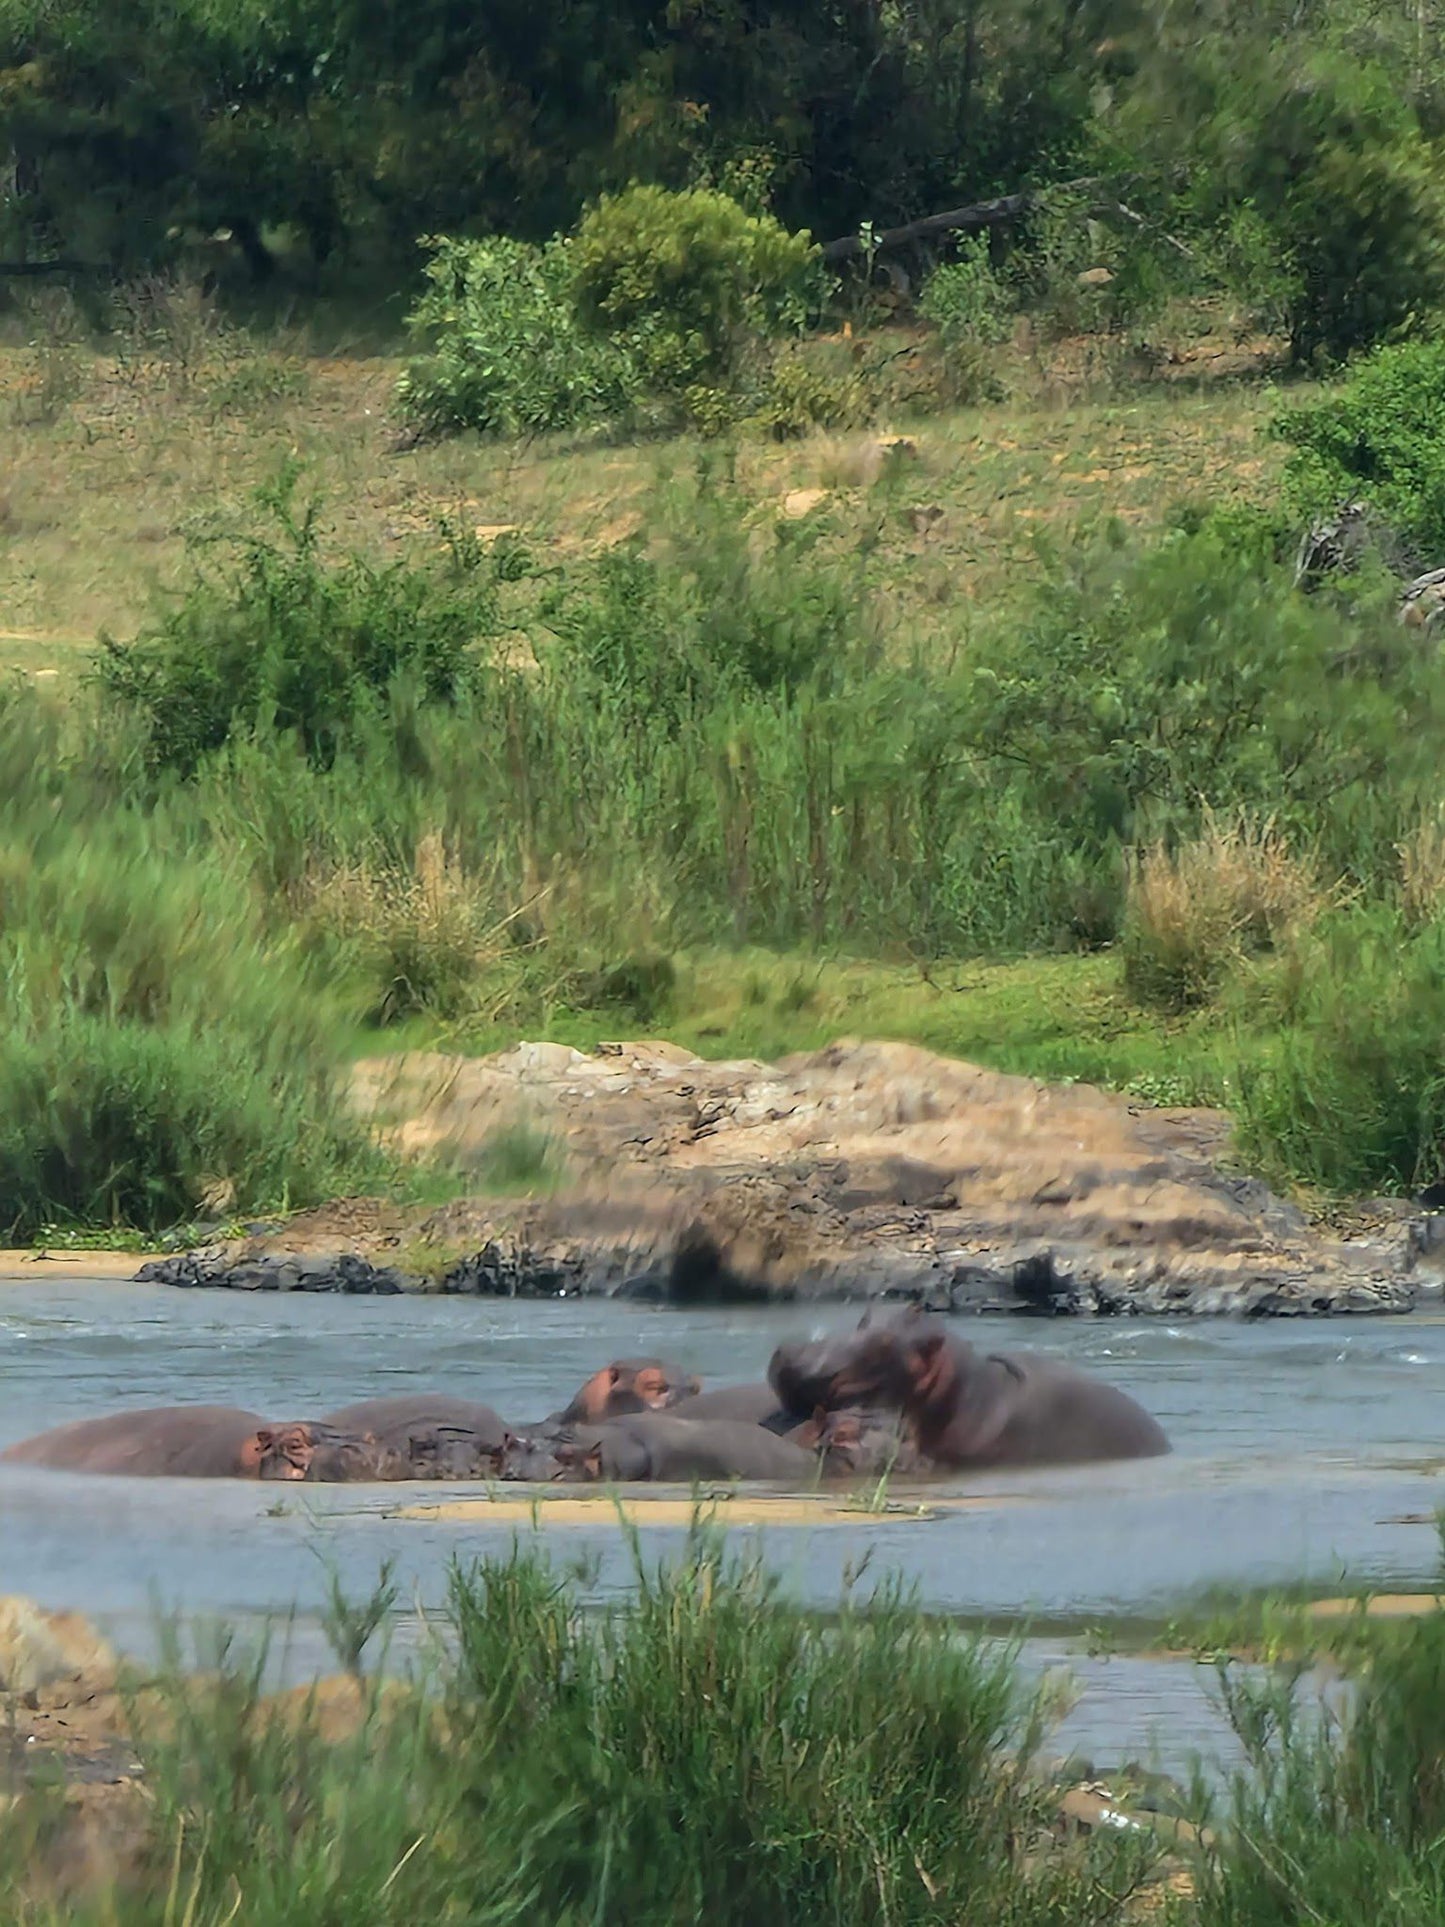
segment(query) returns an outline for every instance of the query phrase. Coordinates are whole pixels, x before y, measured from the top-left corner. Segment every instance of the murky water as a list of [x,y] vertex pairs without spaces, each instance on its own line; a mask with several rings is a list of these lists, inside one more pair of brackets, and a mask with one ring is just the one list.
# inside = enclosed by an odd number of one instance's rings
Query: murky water
[[[985,1344],[1050,1351],[1110,1376],[1160,1417],[1176,1446],[1171,1458],[1134,1465],[980,1476],[951,1488],[980,1502],[925,1522],[892,1516],[768,1529],[762,1540],[795,1596],[829,1604],[855,1575],[903,1569],[934,1609],[1055,1622],[1161,1612],[1211,1586],[1230,1591],[1293,1580],[1433,1582],[1439,1561],[1432,1511],[1445,1497],[1445,1316],[1264,1324],[988,1320],[967,1330]],[[602,1360],[658,1351],[719,1382],[759,1377],[780,1333],[848,1321],[846,1309],[675,1311],[602,1301],[397,1300],[186,1292],[123,1283],[0,1284],[0,1445],[61,1422],[135,1404],[211,1401],[241,1404],[278,1418],[317,1413],[351,1398],[429,1385],[484,1398],[519,1423],[555,1409]],[[315,1619],[331,1570],[362,1591],[392,1555],[408,1599],[424,1610],[441,1600],[449,1561],[507,1545],[513,1526],[395,1516],[400,1496],[436,1501],[440,1488],[276,1488],[225,1482],[99,1480],[15,1468],[0,1471],[0,1589],[92,1611],[132,1650],[150,1646],[158,1607],[200,1620],[297,1611],[291,1667],[302,1671],[323,1656]],[[1162,1724],[1168,1756],[1224,1742],[1191,1668],[1117,1659],[1072,1662],[1087,1688],[1064,1738],[1087,1754],[1148,1753]],[[615,1596],[630,1584],[630,1555],[612,1516],[556,1530],[558,1544],[596,1560],[596,1596]],[[644,1556],[665,1557],[680,1542],[677,1528],[648,1527]],[[1033,1646],[1035,1664],[1055,1663],[1059,1648]]]

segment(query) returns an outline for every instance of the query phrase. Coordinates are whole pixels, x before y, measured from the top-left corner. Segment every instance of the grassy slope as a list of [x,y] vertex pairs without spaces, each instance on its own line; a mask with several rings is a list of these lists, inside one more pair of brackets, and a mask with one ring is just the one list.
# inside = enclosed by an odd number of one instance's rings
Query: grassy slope
[[[336,544],[386,558],[435,540],[438,517],[473,527],[519,524],[537,548],[575,552],[631,534],[657,475],[695,455],[685,443],[628,447],[498,446],[467,439],[407,452],[388,410],[399,362],[376,354],[314,355],[274,337],[264,344],[202,331],[199,339],[173,340],[141,359],[0,345],[0,418],[7,422],[0,468],[0,667],[65,679],[82,668],[99,627],[123,636],[134,630],[156,588],[182,578],[189,543],[245,512],[250,491],[294,457],[321,494]],[[1274,402],[1260,378],[1265,352],[1204,335],[1180,344],[1164,375],[1142,382],[1099,367],[1096,344],[1000,351],[1011,400],[906,423],[917,449],[885,488],[856,486],[861,437],[818,436],[787,446],[744,444],[738,473],[762,502],[804,487],[828,486],[830,541],[874,543],[869,567],[901,635],[914,640],[947,604],[956,635],[958,600],[988,620],[1038,568],[1038,544],[1105,515],[1148,527],[1185,497],[1268,494],[1276,455],[1259,431]],[[1010,1070],[1102,1081],[1169,1101],[1222,1099],[1240,1043],[1217,1020],[1171,1025],[1127,1002],[1111,957],[1038,958],[1007,965],[928,966],[711,954],[683,960],[674,1005],[659,1029],[710,1056],[773,1056],[849,1033],[903,1038]],[[555,1010],[545,1032],[582,1046],[638,1026],[635,1018]],[[358,1050],[422,1041],[493,1049],[511,1040],[501,1031],[444,1036],[420,1027],[357,1038]],[[922,532],[914,508],[942,509]]]
[[[0,667],[65,671],[80,662],[101,625],[122,638],[137,627],[156,585],[174,583],[184,571],[186,543],[245,510],[248,492],[294,457],[323,496],[337,542],[385,558],[432,539],[439,515],[469,526],[521,525],[540,547],[587,548],[631,533],[656,474],[692,456],[686,444],[577,449],[548,444],[498,446],[465,439],[412,451],[401,450],[389,411],[397,360],[306,356],[210,342],[192,363],[176,352],[135,364],[76,350],[59,377],[34,350],[0,344]],[[1166,378],[1139,385],[1094,377],[1063,349],[1049,360],[1008,350],[1003,373],[1014,399],[908,424],[919,449],[887,499],[848,484],[860,438],[815,437],[792,445],[745,444],[738,473],[761,499],[829,484],[838,541],[878,534],[872,569],[892,609],[927,627],[930,610],[960,597],[984,612],[1033,570],[1037,540],[1106,514],[1143,527],[1184,497],[1268,491],[1275,457],[1257,432],[1272,403],[1257,381],[1209,378],[1214,368],[1246,375],[1256,360],[1207,338]],[[925,534],[914,527],[913,507],[945,511]]]

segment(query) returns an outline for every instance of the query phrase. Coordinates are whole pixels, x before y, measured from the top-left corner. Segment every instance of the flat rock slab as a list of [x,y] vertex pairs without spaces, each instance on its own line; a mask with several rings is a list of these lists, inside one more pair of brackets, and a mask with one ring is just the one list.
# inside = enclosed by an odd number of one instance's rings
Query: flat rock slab
[[[590,1055],[559,1044],[523,1044],[484,1059],[418,1052],[364,1061],[355,1068],[355,1101],[400,1150],[480,1163],[499,1133],[527,1129],[554,1144],[566,1176],[555,1197],[518,1200],[462,1200],[400,1226],[397,1211],[355,1200],[295,1219],[280,1232],[146,1267],[142,1277],[259,1289],[394,1291],[422,1288],[519,1296],[612,1294],[684,1302],[915,1298],[938,1310],[1118,1314],[1291,1316],[1409,1309],[1415,1253],[1430,1247],[1429,1231],[1402,1212],[1374,1240],[1329,1238],[1260,1182],[1225,1168],[1230,1121],[1218,1112],[1161,1109],[1085,1085],[1051,1086],[937,1056],[911,1044],[846,1042],[776,1063],[707,1061],[666,1042],[604,1044]],[[447,1255],[436,1277],[424,1282],[391,1262],[405,1238]]]

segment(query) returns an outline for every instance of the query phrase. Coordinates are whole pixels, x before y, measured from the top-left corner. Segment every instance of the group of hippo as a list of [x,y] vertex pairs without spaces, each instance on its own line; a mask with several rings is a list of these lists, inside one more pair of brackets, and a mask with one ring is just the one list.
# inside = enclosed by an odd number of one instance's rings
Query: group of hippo
[[491,1407],[460,1396],[417,1394],[361,1400],[317,1419],[275,1424],[245,1410],[211,1406],[148,1408],[65,1425],[10,1447],[0,1460],[92,1473],[354,1482],[438,1479],[669,1481],[736,1478],[801,1484],[822,1475],[928,1475],[970,1468],[1076,1463],[1151,1456],[1170,1450],[1160,1425],[1129,1396],[1075,1368],[1034,1354],[984,1354],[927,1313],[908,1311],[884,1317],[866,1315],[856,1329],[815,1341],[782,1344],[773,1355],[765,1382],[703,1390],[697,1378],[656,1358],[613,1361],[594,1374],[565,1408],[532,1426],[509,1426]]

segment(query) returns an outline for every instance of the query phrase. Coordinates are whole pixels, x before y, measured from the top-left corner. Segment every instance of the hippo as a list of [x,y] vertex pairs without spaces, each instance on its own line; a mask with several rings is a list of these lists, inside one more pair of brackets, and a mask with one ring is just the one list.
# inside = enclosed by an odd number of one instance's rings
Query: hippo
[[685,1420],[670,1414],[628,1415],[599,1426],[578,1426],[570,1438],[558,1436],[551,1449],[560,1469],[552,1476],[570,1480],[689,1482],[698,1479],[747,1479],[809,1484],[817,1477],[818,1457],[803,1445],[776,1436],[756,1424],[733,1420]]
[[654,1358],[616,1360],[600,1369],[583,1385],[567,1407],[552,1422],[566,1424],[583,1422],[598,1423],[620,1416],[667,1409],[700,1393],[700,1381],[673,1364]]
[[789,1410],[881,1405],[898,1411],[924,1462],[943,1468],[1079,1463],[1160,1455],[1171,1449],[1158,1423],[1125,1393],[1075,1368],[1032,1353],[985,1354],[949,1333],[940,1320],[916,1310],[878,1320],[866,1314],[857,1329],[816,1342],[784,1345],[774,1353],[768,1377]]
[[834,1411],[820,1409],[813,1418],[798,1425],[785,1436],[817,1452],[826,1475],[870,1478],[918,1476],[931,1469],[923,1460],[898,1412],[846,1408]]
[[670,1408],[674,1416],[691,1420],[722,1420],[752,1423],[781,1434],[789,1433],[799,1422],[799,1417],[782,1406],[774,1389],[767,1382],[719,1387],[684,1398]]
[[359,1432],[344,1430],[319,1421],[294,1421],[264,1428],[257,1434],[261,1452],[258,1476],[263,1480],[285,1480],[318,1483],[361,1483],[408,1480],[416,1476],[408,1450]]
[[492,1414],[482,1427],[438,1423],[409,1423],[397,1433],[379,1435],[322,1421],[298,1421],[284,1426],[264,1428],[258,1435],[263,1450],[259,1475],[263,1479],[301,1479],[315,1483],[368,1483],[425,1480],[478,1480],[497,1476],[506,1446],[513,1436]]
[[64,1425],[11,1446],[0,1455],[6,1461],[88,1473],[147,1476],[260,1478],[270,1429],[265,1418],[237,1408],[197,1405],[138,1409]]
[[509,1428],[491,1406],[463,1397],[442,1393],[414,1393],[379,1397],[359,1401],[325,1415],[320,1424],[341,1432],[363,1434],[383,1445],[405,1452],[411,1439],[434,1438],[441,1429],[470,1435],[482,1450],[500,1451]]

